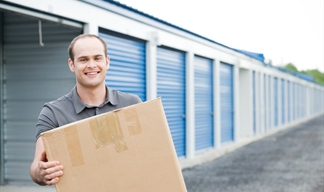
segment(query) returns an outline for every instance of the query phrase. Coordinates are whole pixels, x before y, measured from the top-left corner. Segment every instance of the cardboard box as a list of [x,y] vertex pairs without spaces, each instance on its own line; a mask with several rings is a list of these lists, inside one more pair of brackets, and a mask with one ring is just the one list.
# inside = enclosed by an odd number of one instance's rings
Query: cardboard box
[[64,166],[64,172],[55,188],[59,192],[138,192],[179,192],[186,191],[185,185],[174,147],[162,104],[160,98],[131,106],[69,124],[46,132],[41,135],[46,150],[48,161],[57,160]]

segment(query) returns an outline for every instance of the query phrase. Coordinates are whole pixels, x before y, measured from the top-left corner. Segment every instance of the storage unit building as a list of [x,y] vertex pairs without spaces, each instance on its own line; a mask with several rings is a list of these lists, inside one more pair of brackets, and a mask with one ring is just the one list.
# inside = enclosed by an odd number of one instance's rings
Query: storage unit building
[[[287,71],[279,67],[272,66],[264,61],[263,55],[231,48],[209,39],[161,20],[115,1],[83,0],[67,1],[63,4],[59,1],[51,0],[33,1],[8,0],[0,2],[0,72],[1,76],[0,81],[0,190],[11,191],[34,191],[36,185],[29,178],[29,167],[34,155],[35,141],[35,123],[44,103],[54,100],[69,92],[75,85],[75,76],[70,71],[67,64],[68,56],[67,49],[71,40],[79,34],[90,33],[98,35],[106,41],[111,62],[106,78],[106,84],[112,88],[137,95],[144,101],[161,97],[176,152],[182,167],[191,166],[210,155],[209,160],[221,149],[237,145],[245,138],[254,139],[256,135],[260,135],[298,124],[322,114],[324,110],[323,103],[324,87],[307,76]],[[67,11],[72,6],[77,12]]]

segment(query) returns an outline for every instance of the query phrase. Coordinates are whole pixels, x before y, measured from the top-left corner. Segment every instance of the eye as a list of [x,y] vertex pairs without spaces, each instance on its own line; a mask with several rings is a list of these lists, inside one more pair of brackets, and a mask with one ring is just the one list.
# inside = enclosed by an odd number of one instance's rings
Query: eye
[[97,61],[99,61],[103,58],[101,57],[95,57],[96,62]]
[[84,58],[80,58],[79,61],[82,62],[86,62],[86,59]]

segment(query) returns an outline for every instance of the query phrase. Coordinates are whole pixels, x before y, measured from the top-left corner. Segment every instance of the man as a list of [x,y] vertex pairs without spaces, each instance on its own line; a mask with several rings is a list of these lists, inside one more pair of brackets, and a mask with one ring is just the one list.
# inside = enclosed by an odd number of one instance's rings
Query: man
[[37,129],[35,156],[30,168],[30,175],[34,182],[40,185],[51,185],[55,184],[59,181],[59,177],[63,175],[64,166],[57,161],[47,161],[46,154],[40,134],[45,131],[53,129],[72,122],[96,115],[141,102],[138,96],[120,92],[108,88],[105,84],[106,71],[109,69],[110,59],[107,53],[107,46],[104,40],[95,35],[89,34],[82,34],[73,39],[68,49],[70,58],[68,60],[68,64],[71,71],[75,73],[76,81],[76,85],[70,93],[54,101],[45,104],[39,116],[36,128]]

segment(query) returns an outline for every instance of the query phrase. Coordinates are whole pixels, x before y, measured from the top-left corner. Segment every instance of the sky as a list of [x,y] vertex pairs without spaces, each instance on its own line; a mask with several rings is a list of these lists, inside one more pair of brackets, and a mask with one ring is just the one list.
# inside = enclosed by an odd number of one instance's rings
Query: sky
[[230,47],[236,48],[258,53],[263,53],[267,63],[270,59],[273,65],[282,66],[288,63],[292,63],[296,66],[298,70],[317,69],[324,73],[324,0],[198,0],[165,0],[161,1],[143,0],[119,0],[119,2],[127,5],[158,18]]

